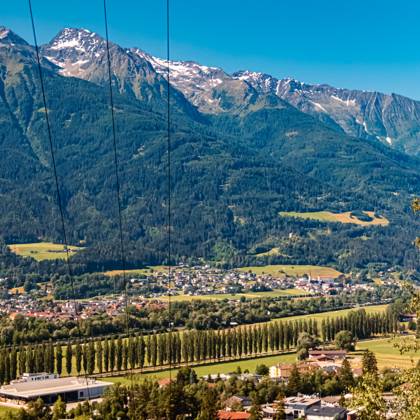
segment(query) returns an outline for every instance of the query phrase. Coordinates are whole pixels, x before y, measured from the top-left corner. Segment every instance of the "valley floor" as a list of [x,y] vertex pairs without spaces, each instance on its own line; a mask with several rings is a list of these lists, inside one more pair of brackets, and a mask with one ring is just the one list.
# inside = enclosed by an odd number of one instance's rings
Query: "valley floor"
[[[364,350],[368,349],[375,353],[378,363],[379,369],[388,368],[408,368],[420,360],[420,355],[414,353],[400,354],[398,349],[394,347],[395,340],[391,337],[366,340],[357,343],[356,351],[350,353],[350,358],[357,364]],[[265,356],[241,360],[221,362],[193,367],[198,376],[206,376],[210,374],[225,374],[234,372],[239,366],[242,372],[246,370],[253,373],[258,365],[264,364],[270,366],[280,363],[294,363],[296,360],[296,352],[289,352],[280,354]],[[140,381],[146,378],[153,379],[160,379],[177,376],[176,375],[178,369],[173,369],[171,373],[168,369],[155,372],[149,372],[142,374],[134,374],[133,381]],[[131,383],[131,377],[128,375],[107,377],[105,381],[127,384]]]

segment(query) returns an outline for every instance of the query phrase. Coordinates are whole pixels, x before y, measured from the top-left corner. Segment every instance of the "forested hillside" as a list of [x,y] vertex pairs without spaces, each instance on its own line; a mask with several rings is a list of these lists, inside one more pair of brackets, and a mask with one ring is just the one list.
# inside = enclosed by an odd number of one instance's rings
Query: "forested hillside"
[[[231,112],[212,116],[201,114],[181,93],[172,87],[172,112],[171,155],[174,259],[202,257],[232,265],[238,265],[255,261],[331,264],[346,270],[375,262],[418,268],[418,259],[411,245],[419,222],[412,218],[409,207],[411,196],[420,191],[420,166],[418,160],[388,148],[376,141],[354,139],[329,128],[319,121],[272,95],[251,99]],[[43,62],[48,106],[68,233],[73,244],[83,243],[86,249],[73,258],[90,269],[118,267],[117,210],[109,101],[109,91],[102,84],[71,77],[63,77],[53,63],[44,58]],[[44,239],[61,241],[61,233],[52,175],[51,161],[33,48],[10,31],[0,42],[0,145],[2,152],[0,163],[0,234],[7,244]],[[164,82],[147,66],[147,75],[141,82],[143,97],[117,88],[120,80],[114,75],[116,123],[122,197],[124,237],[130,265],[165,262],[167,251],[167,143]],[[372,210],[390,219],[388,227],[365,227],[279,217],[279,211],[352,211]],[[266,257],[256,256],[256,248],[281,248],[280,254]],[[148,64],[136,62],[140,68]],[[229,102],[229,91],[224,98]]]

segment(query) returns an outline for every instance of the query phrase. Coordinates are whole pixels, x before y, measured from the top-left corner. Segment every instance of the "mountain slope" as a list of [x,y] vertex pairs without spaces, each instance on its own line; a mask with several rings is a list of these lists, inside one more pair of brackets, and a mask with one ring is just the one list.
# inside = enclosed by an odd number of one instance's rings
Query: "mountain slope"
[[274,93],[304,112],[308,113],[333,126],[342,128],[347,134],[355,137],[367,139],[377,139],[388,145],[411,154],[420,154],[420,102],[395,94],[387,95],[383,93],[334,88],[328,85],[310,85],[291,79],[278,80],[266,74],[251,72],[238,72],[233,75],[249,83],[261,92],[268,93]]
[[[334,264],[344,269],[366,264],[366,260],[412,266],[414,261],[411,242],[417,228],[407,209],[411,194],[419,191],[420,177],[418,161],[381,145],[378,141],[360,141],[330,128],[272,94],[262,94],[247,82],[236,79],[232,82],[220,83],[216,90],[222,111],[212,115],[202,115],[176,89],[172,89],[179,108],[172,118],[173,251],[176,258],[205,257],[236,264],[255,261],[254,250],[261,246],[282,247],[283,253],[272,259],[279,262]],[[89,250],[74,259],[97,264],[92,269],[116,266],[118,261],[117,217],[108,90],[100,73],[104,64],[96,61],[97,51],[79,43],[70,45],[64,43],[68,57],[72,49],[82,48],[95,58],[84,64],[89,70],[85,78],[63,76],[63,68],[46,59],[43,63],[46,80],[47,99],[57,158],[59,176],[69,234],[73,243],[83,240]],[[51,176],[51,167],[36,65],[32,47],[9,32],[8,38],[0,39],[0,87],[1,97],[0,144],[8,147],[5,159],[0,160],[1,187],[0,214],[0,234],[10,241],[33,240],[39,238],[60,240],[60,228]],[[164,99],[164,78],[146,64],[151,78],[138,80],[125,90],[120,82],[121,68],[116,68],[115,97],[118,154],[120,159],[124,231],[130,263],[163,263],[166,257],[167,138],[165,109],[155,109]],[[339,211],[370,210],[385,214],[391,221],[390,228],[368,228],[334,225],[326,227],[321,223],[280,218],[279,211],[332,210]],[[114,64],[120,54],[122,62],[129,59],[115,46]],[[137,88],[144,85],[147,95],[136,95]],[[67,61],[57,56],[53,59],[60,64]],[[237,83],[243,96],[236,96]]]
[[[106,40],[97,34],[86,29],[65,28],[54,37],[50,43],[41,47],[41,52],[46,58],[57,66],[59,74],[68,77],[77,77],[104,86],[108,85],[108,69],[106,45]],[[151,63],[143,58],[133,50],[125,49],[111,42],[109,44],[113,86],[122,94],[141,101],[157,111],[166,109],[168,90],[166,79],[155,71]],[[196,111],[178,90],[174,90],[171,94],[172,103],[174,111],[178,111],[198,118]]]
[[[311,115],[338,131],[343,131],[351,136],[368,140],[376,139],[392,147],[413,155],[420,155],[420,102],[395,94],[388,95],[384,93],[334,88],[328,85],[311,85],[292,79],[278,79],[262,72],[241,71],[230,75],[220,68],[201,65],[192,61],[172,61],[170,65],[171,73],[171,83],[203,113],[214,114],[233,111],[247,101],[255,101],[258,95],[274,94],[302,111]],[[130,52],[140,57],[152,65],[155,70],[164,77],[166,76],[166,61],[148,54],[138,49],[131,49]]]
[[[170,61],[171,83],[176,89],[174,97],[177,107],[190,114],[195,113],[183,97],[205,114],[215,114],[234,111],[243,107],[244,103],[256,101],[259,95],[274,94],[304,112],[314,116],[325,124],[339,131],[343,131],[351,136],[363,139],[376,139],[391,147],[413,155],[420,155],[420,102],[399,95],[335,88],[328,85],[314,85],[303,83],[293,79],[278,79],[262,72],[241,71],[230,75],[220,68],[201,65],[192,61]],[[60,74],[67,76],[78,77],[101,84],[107,82],[105,47],[105,41],[96,34],[84,29],[65,28],[48,44],[42,47],[42,53],[51,61],[60,67]],[[114,82],[121,93],[130,95],[154,105],[157,110],[161,105],[158,100],[166,97],[166,85],[164,81],[167,70],[167,61],[151,55],[137,48],[124,49],[111,43],[111,54]]]

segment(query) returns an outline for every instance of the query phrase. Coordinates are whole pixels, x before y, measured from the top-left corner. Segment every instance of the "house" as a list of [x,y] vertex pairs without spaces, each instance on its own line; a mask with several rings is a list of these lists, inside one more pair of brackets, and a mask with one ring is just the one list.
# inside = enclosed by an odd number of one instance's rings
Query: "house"
[[218,413],[218,419],[221,420],[249,420],[251,416],[252,415],[248,412],[242,411],[229,411],[219,410]]
[[[294,366],[293,364],[277,364],[269,368],[269,374],[270,378],[275,379],[282,381],[287,382],[290,376]],[[308,373],[317,369],[318,368],[314,364],[305,362],[301,362],[296,365],[300,374]]]
[[285,399],[285,413],[289,416],[293,416],[293,418],[298,418],[302,417],[305,418],[307,411],[312,407],[321,407],[321,400],[318,398],[310,396],[298,396],[294,397],[289,397]]
[[414,323],[417,319],[417,317],[415,313],[404,313],[399,316],[399,321],[402,322],[408,322],[413,321]]
[[169,378],[163,378],[158,381],[159,388],[165,388],[170,385],[171,381],[171,379]]
[[345,408],[333,406],[314,406],[309,408],[306,412],[306,420],[345,420],[347,416],[347,411]]
[[277,410],[277,406],[275,405],[266,404],[266,405],[262,407],[262,410],[263,420],[267,420],[274,419],[276,416]]
[[250,398],[249,397],[234,395],[226,400],[225,403],[225,407],[231,409],[241,407],[242,409],[246,409],[252,406],[252,402]]

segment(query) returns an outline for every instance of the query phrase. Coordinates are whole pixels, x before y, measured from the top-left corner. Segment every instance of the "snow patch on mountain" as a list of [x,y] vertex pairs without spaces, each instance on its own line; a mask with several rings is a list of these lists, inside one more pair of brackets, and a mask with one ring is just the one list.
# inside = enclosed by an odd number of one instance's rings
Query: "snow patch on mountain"
[[335,95],[331,95],[331,97],[332,99],[341,103],[348,107],[351,106],[356,106],[356,104],[357,104],[355,99],[352,99],[348,98],[345,100]]
[[5,38],[9,35],[10,31],[10,30],[4,27],[0,27],[0,39],[4,39]]
[[312,101],[310,101],[316,108],[316,109],[326,113],[328,113],[328,112],[320,103]]

